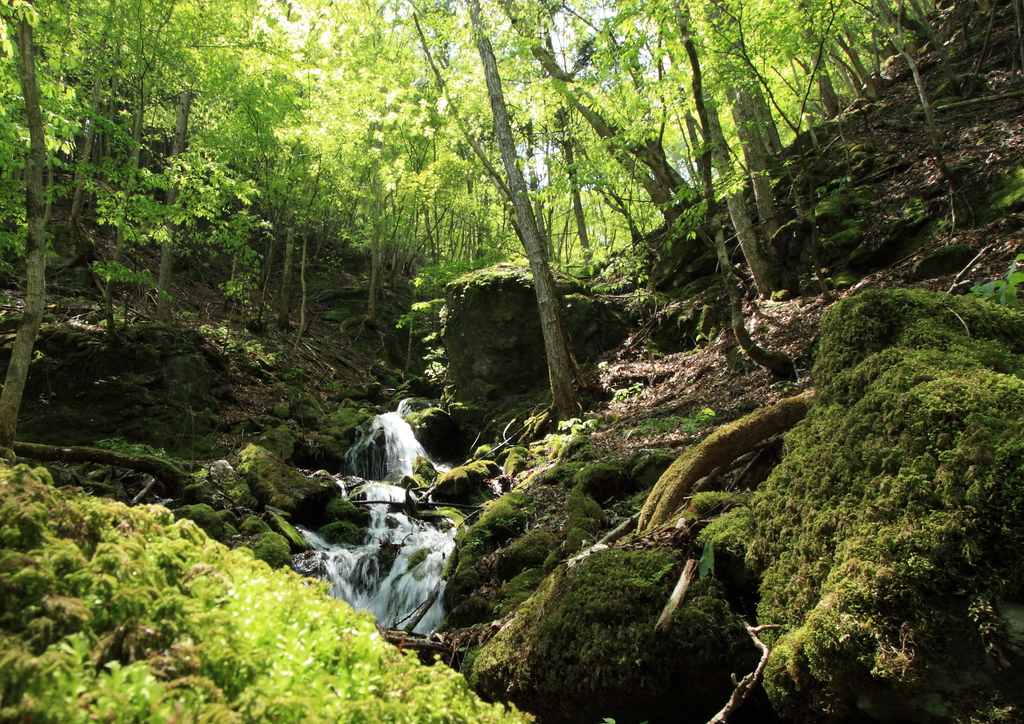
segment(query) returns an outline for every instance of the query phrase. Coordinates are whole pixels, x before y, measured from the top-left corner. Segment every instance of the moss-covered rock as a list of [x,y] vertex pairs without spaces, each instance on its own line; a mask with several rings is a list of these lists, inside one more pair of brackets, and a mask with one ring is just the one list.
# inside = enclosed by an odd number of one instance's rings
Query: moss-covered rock
[[370,522],[371,514],[366,508],[354,505],[351,501],[341,497],[336,497],[327,504],[325,510],[328,519],[333,522],[340,521],[348,521],[360,527],[367,528]]
[[292,512],[304,503],[308,504],[324,495],[324,490],[318,481],[307,478],[297,470],[287,465],[268,450],[258,445],[249,445],[239,453],[237,471],[259,503]]
[[224,541],[224,523],[210,505],[206,504],[184,505],[174,511],[175,520],[186,519],[194,522],[212,538]]
[[361,425],[373,418],[376,413],[368,407],[343,407],[325,416],[321,427],[324,433],[331,436],[345,447],[349,447],[356,442],[357,431]]
[[446,451],[451,448],[449,438],[453,436],[458,432],[456,424],[449,414],[440,408],[432,407],[412,413],[406,418],[406,422],[410,425],[418,441],[432,454],[438,451]]
[[925,256],[914,266],[914,275],[921,279],[932,279],[959,272],[974,259],[976,252],[970,247],[966,245],[950,245]]
[[[826,315],[814,376],[818,384],[818,403],[787,437],[785,458],[752,498],[749,510],[740,508],[705,530],[705,539],[745,554],[750,569],[761,575],[759,621],[784,627],[774,642],[764,682],[773,702],[786,716],[805,721],[825,714],[847,718],[862,712],[883,720],[1003,721],[1007,712],[1024,712],[1024,661],[1016,653],[992,654],[1006,634],[999,606],[1024,601],[1024,435],[1020,429],[1024,404],[1024,318],[1001,307],[974,299],[911,291],[872,291],[844,300]],[[1013,666],[999,668],[1000,655]]]
[[460,503],[467,503],[477,494],[481,492],[484,486],[484,481],[496,477],[502,473],[496,463],[486,460],[478,460],[467,465],[454,468],[438,477],[433,495],[434,499],[445,502]]
[[732,692],[731,673],[751,670],[757,658],[738,616],[731,612],[712,578],[694,582],[667,635],[655,634],[654,626],[678,574],[678,565],[670,551],[614,551],[595,554],[571,569],[561,568],[547,578],[529,601],[521,607],[512,623],[466,660],[463,670],[472,688],[486,698],[512,702],[552,724],[601,721],[605,717],[632,722],[706,722]]
[[509,449],[504,457],[503,465],[505,474],[514,478],[526,469],[527,465],[527,461],[530,455],[529,450],[524,447],[518,446]]
[[264,561],[273,568],[281,568],[289,565],[291,560],[289,541],[283,536],[275,532],[271,531],[261,534],[254,547],[254,556],[258,559]]
[[439,475],[439,473],[430,459],[423,456],[417,456],[414,460],[412,465],[413,477],[416,479],[417,487],[429,487],[435,483]]
[[292,553],[301,553],[311,548],[310,544],[305,540],[295,527],[282,516],[271,510],[266,510],[263,515],[264,520],[272,531],[281,535],[288,543]]
[[281,424],[264,432],[257,437],[255,444],[269,451],[282,461],[290,461],[296,440],[296,433],[286,425]]
[[364,541],[366,529],[351,522],[342,520],[344,521],[336,521],[320,527],[317,531],[317,534],[330,544],[337,545],[359,545]]
[[289,416],[304,427],[315,427],[323,413],[322,405],[319,399],[308,391],[298,387],[289,389],[287,396]]
[[646,450],[640,453],[631,460],[631,475],[635,482],[638,489],[646,489],[657,483],[661,476],[672,464],[677,457],[663,452]]
[[584,493],[599,501],[606,501],[612,498],[627,495],[634,491],[633,483],[625,469],[615,463],[591,463],[580,470],[573,478],[574,487],[580,487]]
[[248,517],[242,522],[241,529],[241,533],[246,536],[255,536],[270,531],[270,527],[263,519],[258,516],[253,515]]
[[565,526],[565,551],[567,555],[572,555],[579,551],[585,544],[594,542],[604,520],[604,513],[601,507],[593,498],[586,494],[581,486],[576,486],[571,491],[566,504],[566,509],[568,514]]
[[555,547],[557,542],[554,537],[548,532],[536,530],[516,540],[500,552],[497,559],[496,568],[499,578],[503,580],[510,580],[527,568],[538,567],[542,565],[549,554]]

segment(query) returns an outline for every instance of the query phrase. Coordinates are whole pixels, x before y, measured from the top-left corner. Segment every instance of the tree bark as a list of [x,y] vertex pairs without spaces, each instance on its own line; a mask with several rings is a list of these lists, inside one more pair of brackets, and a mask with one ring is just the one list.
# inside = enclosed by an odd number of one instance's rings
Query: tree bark
[[294,262],[294,227],[288,227],[286,234],[286,239],[283,263],[283,273],[279,304],[278,327],[284,331],[290,328],[290,304],[292,277]]
[[45,206],[43,196],[43,173],[46,160],[45,134],[35,70],[33,27],[24,15],[16,28],[10,27],[17,35],[18,58],[17,67],[24,100],[30,143],[25,169],[27,222],[25,307],[12,348],[9,366],[0,399],[0,447],[10,447],[14,441],[22,397],[29,370],[32,350],[43,317],[45,288]]
[[760,409],[734,422],[721,427],[677,459],[661,477],[645,503],[637,528],[640,533],[648,532],[672,520],[682,500],[689,495],[694,484],[712,471],[772,436],[787,430],[805,417],[815,394],[812,390],[783,400],[774,405]]
[[750,177],[763,235],[765,240],[770,243],[780,226],[770,172],[771,156],[767,140],[764,136],[764,129],[773,124],[772,118],[762,116],[762,111],[766,112],[768,108],[754,102],[754,98],[745,90],[740,89],[734,93],[733,112],[739,137]]
[[544,250],[544,245],[539,236],[529,199],[526,184],[518,164],[518,158],[495,56],[482,21],[479,0],[468,0],[469,10],[484,71],[498,144],[519,223],[521,240],[529,260],[537,298],[554,406],[559,419],[570,419],[578,410],[573,373],[564,326],[561,320],[556,287]]
[[[158,292],[156,317],[159,322],[171,323],[171,298],[168,290],[173,270],[175,237],[177,233],[177,225],[169,221],[166,226],[168,238],[162,243],[158,282]],[[184,151],[191,105],[193,94],[191,90],[181,92],[171,157],[172,166]],[[166,206],[170,208],[175,205],[178,193],[178,185],[172,181],[167,193]]]

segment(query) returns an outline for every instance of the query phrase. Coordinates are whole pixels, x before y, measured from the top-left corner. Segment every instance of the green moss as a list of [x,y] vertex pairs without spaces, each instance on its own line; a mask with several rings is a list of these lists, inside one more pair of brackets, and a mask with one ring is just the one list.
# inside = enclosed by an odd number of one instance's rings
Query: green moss
[[427,458],[423,456],[417,456],[414,460],[412,465],[413,475],[417,482],[419,487],[428,487],[434,484],[438,477],[439,473],[431,461]]
[[254,548],[254,554],[257,559],[264,561],[273,568],[280,568],[289,565],[291,560],[290,545],[285,537],[277,533],[270,531],[261,535]]
[[269,451],[282,461],[286,461],[290,459],[293,451],[296,439],[295,433],[285,425],[281,424],[274,428],[265,432],[256,438],[256,444],[264,448]]
[[263,517],[272,531],[277,533],[284,537],[288,543],[291,551],[295,553],[299,553],[310,549],[310,545],[295,528],[284,517],[273,511],[269,510],[264,512]]
[[242,480],[260,504],[273,506],[290,512],[295,510],[299,503],[306,498],[320,493],[320,485],[317,481],[307,478],[297,470],[285,464],[276,456],[266,449],[257,445],[249,445],[238,454],[237,470]]
[[672,455],[656,451],[644,451],[630,461],[631,465],[631,476],[636,482],[636,486],[642,490],[653,486],[677,458]]
[[949,703],[957,721],[983,720],[976,698],[1022,707],[1022,687],[990,669],[971,606],[986,600],[1024,601],[1024,436],[1021,432],[1024,388],[1024,317],[974,299],[912,291],[872,291],[842,301],[825,316],[815,374],[819,399],[805,420],[786,437],[787,456],[752,498],[750,511],[737,510],[707,530],[705,538],[745,552],[749,566],[761,574],[759,621],[784,626],[766,673],[766,688],[783,714],[799,720],[867,708],[882,711],[893,696],[903,699],[901,718],[920,718],[936,695]]
[[325,512],[329,520],[333,522],[340,521],[347,521],[359,527],[365,528],[369,526],[371,516],[369,511],[363,507],[355,505],[347,499],[341,497],[337,497],[326,503]]
[[508,450],[503,463],[505,474],[514,477],[525,470],[527,466],[527,460],[530,456],[529,450],[524,447],[514,447]]
[[264,520],[257,516],[250,516],[243,521],[241,528],[242,534],[248,536],[255,536],[270,531],[270,528]]
[[494,613],[494,618],[499,619],[518,609],[535,591],[546,574],[539,568],[530,568],[519,573],[500,588],[497,595],[499,602]]
[[174,511],[175,519],[185,519],[192,520],[212,538],[220,540],[224,538],[223,523],[211,506],[204,504],[197,504],[180,507]]
[[494,462],[487,460],[478,460],[467,465],[454,468],[438,477],[434,493],[434,499],[446,502],[464,503],[469,501],[476,493],[480,492],[485,480],[496,477],[501,474],[500,468]]
[[582,462],[568,463],[558,464],[544,471],[530,477],[530,481],[535,484],[544,485],[557,485],[571,488],[572,482],[577,474],[584,468],[586,464]]
[[343,407],[325,416],[322,425],[323,429],[334,438],[347,447],[354,444],[358,428],[368,420],[373,419],[374,413],[367,408]]
[[288,570],[272,571],[245,549],[232,550],[209,539],[197,525],[158,506],[128,506],[93,497],[68,495],[54,489],[46,471],[22,467],[0,471],[0,682],[4,721],[61,722],[97,721],[112,722],[170,721],[305,724],[336,722],[454,723],[524,721],[523,716],[481,702],[470,694],[462,677],[446,667],[425,667],[382,641],[371,618],[328,596],[326,586],[302,579]]
[[536,530],[516,540],[500,552],[496,565],[498,577],[503,580],[510,580],[524,570],[533,567],[541,566],[549,554],[555,547],[557,542],[551,534],[543,531]]
[[579,487],[585,493],[596,500],[605,501],[615,497],[633,492],[632,483],[627,473],[621,466],[608,463],[594,463],[588,465],[579,471],[573,478],[574,487]]
[[366,528],[355,524],[349,521],[337,521],[323,526],[317,530],[317,534],[330,544],[360,545],[365,537]]
[[1024,166],[1021,166],[1009,175],[1001,189],[993,197],[993,205],[996,210],[1006,213],[1017,212],[1024,208]]
[[600,528],[604,519],[604,513],[599,504],[585,492],[581,486],[577,486],[572,489],[566,504],[567,516],[566,529],[579,528],[589,533],[596,533]]
[[435,446],[442,445],[447,437],[458,431],[457,427],[449,414],[440,408],[433,407],[412,413],[406,418],[406,422],[412,427],[416,437],[423,445],[432,450]]
[[612,551],[595,554],[571,569],[561,568],[545,579],[531,599],[522,606],[510,626],[496,635],[463,668],[471,686],[485,697],[508,700],[554,724],[612,718],[623,721],[706,722],[731,692],[730,672],[751,670],[756,657],[737,616],[731,612],[714,580],[704,579],[694,582],[667,635],[655,634],[654,626],[678,574],[678,565],[669,551]]
[[423,548],[414,552],[407,560],[407,570],[410,570],[425,561],[429,557],[431,550],[428,548]]

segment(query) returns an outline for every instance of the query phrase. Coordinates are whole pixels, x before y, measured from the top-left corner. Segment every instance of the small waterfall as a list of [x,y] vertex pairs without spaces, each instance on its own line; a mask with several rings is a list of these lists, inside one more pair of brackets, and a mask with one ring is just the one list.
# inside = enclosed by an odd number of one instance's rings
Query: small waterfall
[[410,426],[405,422],[405,418],[412,410],[413,401],[407,399],[401,402],[397,411],[376,416],[362,433],[360,438],[346,454],[346,463],[350,474],[370,480],[384,480],[397,483],[403,476],[412,474],[412,464],[417,456],[426,456],[424,449],[416,439]]
[[355,608],[370,611],[381,625],[389,628],[405,626],[428,600],[431,605],[413,630],[419,634],[437,629],[445,617],[443,601],[444,583],[441,578],[445,563],[454,548],[455,528],[443,531],[429,523],[392,511],[406,501],[407,490],[380,480],[396,481],[412,473],[412,463],[416,456],[425,454],[404,418],[411,409],[404,400],[398,410],[376,417],[346,457],[347,466],[357,475],[375,480],[351,487],[353,500],[382,501],[368,506],[371,514],[369,528],[361,546],[330,545],[313,532],[299,529],[314,548],[313,556],[295,558],[295,568],[301,573],[321,578],[331,584],[331,595],[351,603]]

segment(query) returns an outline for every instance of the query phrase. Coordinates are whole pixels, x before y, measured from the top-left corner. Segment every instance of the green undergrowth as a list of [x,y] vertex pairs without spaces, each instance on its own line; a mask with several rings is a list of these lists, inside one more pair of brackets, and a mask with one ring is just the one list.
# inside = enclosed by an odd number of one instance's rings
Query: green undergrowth
[[782,625],[784,634],[774,639],[764,685],[781,713],[802,721],[827,713],[842,717],[860,711],[883,720],[1008,722],[1021,715],[1024,680],[1019,665],[1001,666],[999,654],[1020,665],[1024,652],[1006,645],[1009,619],[1000,613],[1024,600],[1024,319],[1009,310],[975,299],[910,291],[863,293],[838,304],[822,321],[823,336],[814,372],[819,399],[807,417],[787,438],[785,459],[749,502],[706,529],[704,539],[747,558],[748,567],[761,574],[759,623]]
[[426,667],[381,641],[371,618],[327,596],[325,586],[288,572],[273,571],[244,549],[232,550],[209,539],[197,525],[157,506],[128,507],[118,502],[57,492],[45,470],[19,466],[0,473],[0,721],[69,724],[77,722],[207,722],[483,722],[522,721],[521,716],[482,703],[470,693],[461,677],[443,666]]

